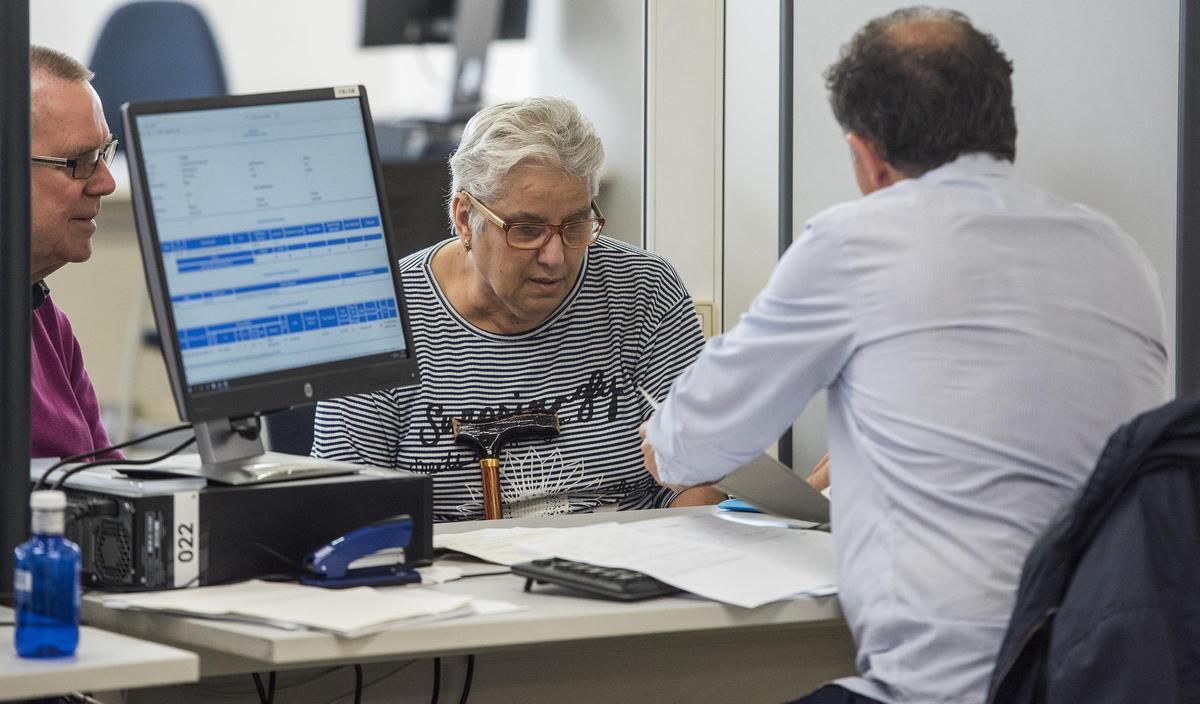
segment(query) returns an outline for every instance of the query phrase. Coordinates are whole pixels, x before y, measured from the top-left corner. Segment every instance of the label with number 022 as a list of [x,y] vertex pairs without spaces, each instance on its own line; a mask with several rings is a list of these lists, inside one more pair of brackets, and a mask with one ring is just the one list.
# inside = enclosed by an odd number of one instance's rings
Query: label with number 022
[[173,583],[176,588],[198,586],[199,576],[199,535],[200,517],[198,492],[182,492],[174,494],[173,519],[174,533],[172,537],[173,547]]

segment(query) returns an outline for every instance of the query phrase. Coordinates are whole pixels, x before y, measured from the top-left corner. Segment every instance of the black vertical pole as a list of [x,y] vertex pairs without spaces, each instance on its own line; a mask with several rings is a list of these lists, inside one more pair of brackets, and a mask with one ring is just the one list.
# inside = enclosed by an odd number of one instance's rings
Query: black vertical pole
[[[793,142],[794,84],[794,0],[780,0],[779,66],[779,134],[778,175],[778,256],[782,257],[792,241],[793,223],[793,171],[792,160],[794,148]],[[793,434],[790,427],[779,440],[778,455],[781,462],[793,467]]]
[[641,201],[641,247],[647,250],[648,226],[648,168],[649,92],[649,40],[649,0],[643,0],[643,49],[642,104],[643,108],[642,147],[641,157],[642,167],[641,177],[642,181]]
[[1200,9],[1194,6],[1194,0],[1180,0],[1180,39],[1177,179],[1176,340],[1176,391],[1179,396],[1200,391],[1200,273]]
[[14,570],[13,548],[23,541],[28,529],[28,510],[30,443],[30,246],[29,9],[28,0],[0,0],[0,108],[0,337],[4,341],[0,345],[0,592],[7,595],[12,589]]

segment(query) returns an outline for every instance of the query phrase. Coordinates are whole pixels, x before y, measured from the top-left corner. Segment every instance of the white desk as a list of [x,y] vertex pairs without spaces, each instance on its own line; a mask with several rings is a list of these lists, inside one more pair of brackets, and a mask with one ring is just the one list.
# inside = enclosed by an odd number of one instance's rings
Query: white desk
[[[82,627],[79,646],[74,656],[67,658],[41,659],[26,659],[17,657],[13,643],[13,626],[0,626],[0,700],[53,696],[75,691],[93,691],[126,689],[196,681],[199,676],[199,659],[194,653],[89,627]],[[0,608],[0,617],[7,623],[12,617],[12,610]]]
[[[853,646],[835,598],[791,600],[748,610],[690,597],[671,597],[630,604],[569,596],[546,585],[524,593],[524,580],[507,574],[472,578],[433,587],[440,591],[500,599],[528,607],[514,614],[465,618],[392,630],[352,640],[311,632],[292,632],[251,625],[109,610],[100,605],[98,597],[85,597],[85,620],[98,626],[195,650],[200,653],[203,677],[306,667],[477,654],[471,702],[590,701],[779,701],[799,696],[827,679],[853,673]],[[664,515],[660,510],[486,523],[487,527],[510,525],[568,525],[604,520],[633,520]],[[429,688],[427,667],[412,668],[412,676],[389,679],[392,702],[396,691],[418,691],[427,700]],[[437,531],[458,532],[481,528],[482,522],[439,525]],[[311,701],[291,693],[286,701]],[[187,701],[186,697],[172,695],[173,701]],[[710,511],[708,507],[677,511]]]

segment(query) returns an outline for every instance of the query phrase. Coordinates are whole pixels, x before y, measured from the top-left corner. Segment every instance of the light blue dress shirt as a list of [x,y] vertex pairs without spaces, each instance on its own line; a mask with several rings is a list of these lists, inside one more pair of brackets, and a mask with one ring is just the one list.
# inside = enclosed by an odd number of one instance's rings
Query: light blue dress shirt
[[734,329],[710,342],[694,365],[680,377],[648,428],[663,482],[687,485],[716,480],[775,442],[816,392],[827,387],[833,523],[841,602],[857,643],[859,676],[842,685],[885,702],[981,702],[1010,613],[1024,557],[1037,536],[1086,479],[1108,436],[1119,424],[1165,400],[1164,313],[1153,270],[1135,242],[1109,218],[1014,179],[1011,163],[970,154],[925,174],[814,216],[782,259],[767,286]]

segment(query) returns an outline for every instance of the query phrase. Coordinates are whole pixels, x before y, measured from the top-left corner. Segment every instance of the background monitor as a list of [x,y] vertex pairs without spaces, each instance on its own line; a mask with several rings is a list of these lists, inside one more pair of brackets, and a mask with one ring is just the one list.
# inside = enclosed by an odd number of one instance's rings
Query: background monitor
[[455,57],[447,122],[463,122],[480,109],[488,47],[493,39],[525,38],[528,15],[528,0],[363,0],[363,46],[373,46],[395,44],[452,43]]
[[[461,0],[363,0],[363,23],[362,46],[372,46],[453,42],[456,12]],[[503,0],[496,39],[522,39],[526,37],[528,12],[528,0]]]
[[401,290],[365,89],[359,85],[317,90],[128,104],[124,109],[134,209],[146,276],[169,377],[180,417],[196,425],[201,461],[214,477],[218,465],[226,466],[228,479],[286,478],[262,459],[262,442],[244,421],[265,412],[335,397],[416,383],[417,371]]

